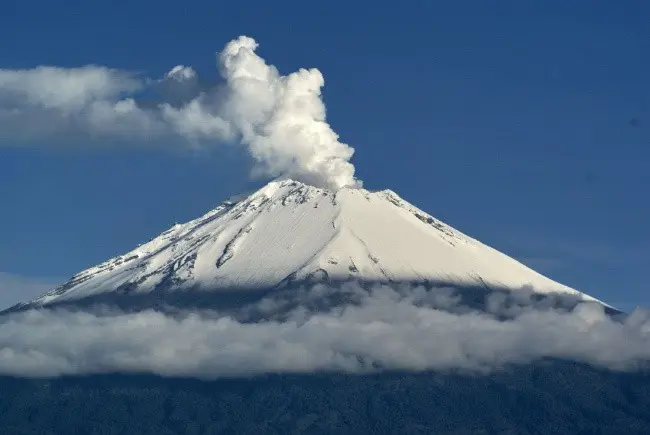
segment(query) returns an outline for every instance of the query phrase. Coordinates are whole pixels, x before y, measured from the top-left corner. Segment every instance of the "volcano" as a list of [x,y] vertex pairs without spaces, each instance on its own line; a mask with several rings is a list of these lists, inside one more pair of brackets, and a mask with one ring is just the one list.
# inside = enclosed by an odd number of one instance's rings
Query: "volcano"
[[[7,406],[0,407],[0,422],[13,433],[87,433],[89,425],[106,433],[380,433],[501,434],[650,433],[649,370],[609,371],[609,364],[631,360],[626,367],[647,368],[632,363],[645,355],[646,335],[642,312],[619,324],[604,315],[610,307],[585,294],[554,281],[445,224],[387,190],[375,192],[355,188],[323,189],[290,180],[274,181],[251,194],[230,198],[202,217],[173,227],[133,250],[73,276],[69,281],[36,299],[13,307],[2,317],[0,347],[0,386]],[[504,295],[529,305],[519,310],[500,299]],[[496,311],[489,308],[495,294],[500,305]],[[94,310],[112,304],[117,310]]]
[[596,301],[592,297],[549,279],[513,259],[443,223],[388,190],[374,192],[355,188],[343,188],[336,191],[315,187],[291,180],[273,181],[251,194],[230,198],[200,218],[183,224],[177,224],[153,239],[131,251],[75,275],[68,282],[32,301],[17,305],[14,309],[54,306],[62,304],[83,304],[93,301],[116,302],[124,306],[136,301],[143,308],[184,298],[185,304],[199,306],[207,300],[249,296],[260,292],[279,291],[307,283],[337,283],[349,281],[372,283],[413,283],[427,286],[516,291],[525,288],[537,294],[552,294],[570,297],[577,301]]

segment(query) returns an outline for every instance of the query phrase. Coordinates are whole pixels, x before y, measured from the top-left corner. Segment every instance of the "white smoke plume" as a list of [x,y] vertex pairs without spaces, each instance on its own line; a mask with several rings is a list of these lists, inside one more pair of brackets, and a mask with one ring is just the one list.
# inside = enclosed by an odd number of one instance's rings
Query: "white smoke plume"
[[[160,143],[180,137],[193,145],[218,145],[226,143],[238,143],[245,146],[254,161],[254,176],[293,178],[316,186],[336,189],[345,186],[360,186],[361,182],[354,177],[355,168],[350,162],[354,149],[342,142],[326,121],[326,112],[321,93],[325,80],[318,69],[305,69],[283,76],[256,53],[258,43],[250,37],[242,36],[227,44],[218,57],[218,69],[223,81],[215,87],[203,87],[197,73],[190,67],[180,65],[173,68],[161,79],[149,79],[134,73],[97,66],[74,68],[41,67],[19,70],[0,70],[0,146],[14,146],[26,143],[45,142],[54,146],[76,137],[101,143],[103,139],[122,139],[129,142]],[[155,90],[163,99],[148,103],[143,95]]]
[[251,38],[241,37],[226,46],[220,57],[222,74],[227,79],[229,92],[226,117],[230,119],[241,133],[243,141],[249,144],[253,157],[262,164],[259,170],[270,175],[283,173],[287,167],[296,167],[294,176],[311,184],[336,186],[354,185],[354,167],[348,162],[355,150],[338,141],[338,136],[325,121],[325,107],[321,98],[321,89],[324,84],[324,78],[318,69],[300,70],[283,78],[274,67],[266,65],[255,53],[258,44]]
[[[545,303],[490,296],[486,310],[463,306],[452,292],[429,292],[422,288],[375,287],[372,291],[350,284],[342,292],[354,301],[325,310],[309,308],[310,302],[318,303],[341,292],[321,285],[299,291],[294,302],[300,302],[286,311],[282,301],[270,297],[240,310],[239,314],[204,311],[172,316],[153,311],[125,314],[113,312],[75,312],[62,309],[16,313],[0,317],[0,374],[16,376],[45,377],[73,374],[129,372],[194,377],[207,379],[268,373],[329,371],[363,373],[386,369],[414,371],[456,369],[484,373],[512,364],[524,364],[546,358],[558,358],[618,370],[633,370],[650,362],[650,312],[639,309],[623,320],[610,318],[599,303],[580,303],[570,308],[554,308]],[[267,314],[266,318],[251,322],[240,317],[252,309]]]

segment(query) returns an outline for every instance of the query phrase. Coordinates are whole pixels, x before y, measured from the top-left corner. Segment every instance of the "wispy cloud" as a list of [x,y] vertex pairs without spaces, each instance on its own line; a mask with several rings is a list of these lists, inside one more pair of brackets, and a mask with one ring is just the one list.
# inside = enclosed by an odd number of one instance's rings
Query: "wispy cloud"
[[26,301],[41,295],[47,291],[55,287],[60,281],[50,278],[32,278],[24,277],[4,272],[0,272],[0,310],[5,309],[19,302]]
[[600,243],[596,240],[579,240],[549,236],[542,237],[531,235],[515,234],[503,237],[505,244],[511,248],[512,254],[525,261],[544,263],[551,267],[562,267],[573,262],[587,264],[613,266],[630,264],[630,262],[639,262],[646,258],[650,247],[638,245],[631,245],[622,246],[609,243]]

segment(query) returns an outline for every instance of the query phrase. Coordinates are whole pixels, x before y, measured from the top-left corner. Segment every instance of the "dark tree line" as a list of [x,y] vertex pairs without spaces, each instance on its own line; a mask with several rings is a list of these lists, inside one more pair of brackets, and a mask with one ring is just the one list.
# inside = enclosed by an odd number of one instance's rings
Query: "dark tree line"
[[358,376],[338,374],[276,375],[245,379],[205,381],[136,375],[108,375],[39,380],[0,378],[0,426],[4,434],[280,434],[299,433],[322,434],[366,433],[437,434],[650,434],[650,373],[615,373],[569,363],[549,363],[515,367],[486,376],[480,375],[429,373],[414,374],[394,373]]

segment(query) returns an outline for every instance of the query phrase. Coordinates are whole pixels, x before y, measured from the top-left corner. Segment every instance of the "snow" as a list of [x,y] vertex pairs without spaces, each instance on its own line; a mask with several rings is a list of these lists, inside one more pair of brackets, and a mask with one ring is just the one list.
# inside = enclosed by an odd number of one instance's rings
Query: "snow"
[[537,292],[571,293],[588,300],[592,298],[543,276],[513,259],[442,223],[389,190],[371,192],[363,189],[345,188],[335,191],[317,188],[290,180],[272,182],[248,196],[232,197],[202,217],[184,224],[177,224],[149,242],[127,253],[77,274],[67,283],[28,304],[37,305],[73,300],[115,291],[134,294],[157,290],[176,291],[192,288],[200,288],[212,291],[226,291],[274,288],[290,281],[355,279],[380,282],[424,281],[513,288],[531,286]]

